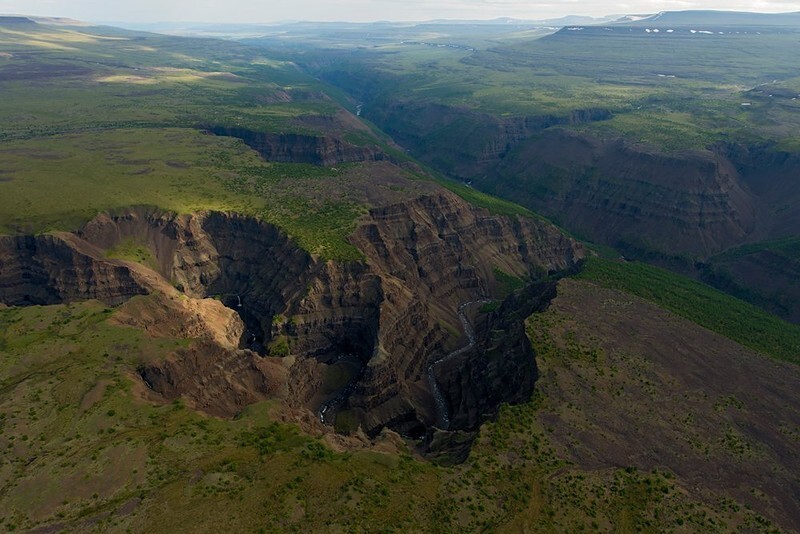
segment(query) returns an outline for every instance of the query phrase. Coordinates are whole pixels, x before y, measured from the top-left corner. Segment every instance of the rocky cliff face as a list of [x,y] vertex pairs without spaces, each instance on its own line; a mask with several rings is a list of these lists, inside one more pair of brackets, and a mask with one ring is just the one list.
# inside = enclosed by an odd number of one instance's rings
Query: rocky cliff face
[[441,383],[451,416],[451,428],[470,430],[476,430],[488,414],[494,414],[502,402],[514,404],[527,401],[538,374],[533,351],[525,336],[525,320],[533,313],[543,311],[556,295],[556,281],[530,285],[523,291],[508,298],[498,310],[480,317],[475,328],[476,346],[436,367],[437,380]]
[[370,106],[368,116],[401,145],[407,148],[420,159],[436,166],[445,173],[465,178],[470,178],[489,171],[521,141],[553,126],[577,124],[610,119],[612,115],[609,110],[594,108],[574,111],[564,115],[544,115],[501,118],[471,109],[414,101],[403,101],[382,105]]
[[[386,426],[407,434],[420,435],[440,418],[426,369],[465,342],[459,307],[467,302],[498,295],[497,271],[529,280],[568,268],[584,257],[582,248],[550,225],[529,219],[494,216],[446,191],[431,195],[369,211],[351,239],[364,254],[366,262],[330,262],[311,257],[273,226],[249,217],[219,213],[176,216],[142,208],[96,218],[76,235],[3,238],[0,301],[17,304],[100,297],[115,304],[142,293],[153,293],[147,300],[132,300],[117,312],[117,321],[144,328],[154,335],[185,334],[205,340],[165,361],[139,370],[140,376],[155,393],[167,399],[183,396],[199,408],[218,415],[231,415],[244,405],[269,396],[285,399],[290,406],[328,411],[322,420],[331,423],[344,413],[372,436]],[[536,365],[524,334],[504,311],[479,330],[476,346],[453,373],[446,368],[437,374],[449,401],[454,429],[474,428],[502,402],[518,402],[531,396]],[[134,238],[153,255],[149,266],[105,258],[103,251]],[[329,385],[330,368],[345,357],[352,371],[350,384]],[[212,295],[237,312],[247,326],[231,321]]]
[[263,358],[248,350],[237,350],[227,349],[214,343],[202,342],[187,349],[182,349],[163,362],[141,367],[137,372],[150,391],[149,395],[155,400],[171,401],[182,397],[194,408],[219,417],[233,417],[248,405],[270,398],[279,398],[285,396],[287,369],[281,361],[271,358]]
[[104,259],[101,252],[88,246],[68,233],[36,236],[0,236],[0,301],[8,305],[45,305],[66,302],[78,299],[96,299],[110,305],[119,304],[134,296],[147,293],[147,289],[125,265]]
[[[365,106],[365,115],[420,159],[449,175],[471,182],[476,188],[516,201],[553,218],[568,229],[593,240],[620,248],[627,255],[666,262],[669,257],[680,256],[705,258],[733,246],[765,239],[795,235],[800,231],[800,212],[791,208],[800,198],[800,188],[791,177],[800,172],[800,157],[768,145],[751,146],[722,143],[705,150],[675,154],[661,153],[654,149],[617,141],[604,141],[556,127],[608,119],[612,113],[602,109],[579,110],[560,116],[516,117],[496,117],[465,108],[412,101],[391,101]],[[338,79],[334,71],[330,78],[369,103],[369,91],[362,95],[352,80]]]
[[295,134],[282,134],[250,130],[245,128],[215,126],[207,129],[216,135],[234,137],[241,139],[250,147],[258,152],[268,161],[300,163],[308,163],[316,165],[329,166],[348,162],[377,161],[386,159],[386,154],[373,147],[362,147],[351,144],[332,136],[319,136]]
[[742,180],[753,194],[769,209],[764,221],[768,228],[768,233],[771,238],[800,234],[800,211],[789,207],[796,206],[800,198],[800,181],[793,178],[800,175],[800,154],[783,151],[771,144],[747,145],[727,143],[721,143],[711,148],[719,158],[730,162],[735,168]]
[[563,225],[594,240],[627,249],[653,250],[668,253],[685,253],[704,257],[736,244],[759,237],[765,230],[762,223],[763,206],[729,161],[709,153],[662,154],[630,146],[621,141],[605,142],[565,131],[554,130],[523,142],[497,167],[497,174],[482,182],[482,187],[502,196],[512,198],[558,220]]
[[[463,330],[457,311],[461,304],[496,295],[495,268],[526,279],[570,267],[583,256],[583,251],[553,227],[528,220],[492,216],[449,193],[442,193],[395,205],[373,209],[353,237],[353,241],[367,256],[369,265],[381,276],[385,297],[381,307],[381,325],[376,356],[369,362],[364,387],[357,388],[345,407],[354,411],[363,420],[365,431],[374,432],[388,422],[393,422],[399,430],[410,432],[434,425],[438,418],[425,371],[432,360],[440,358],[461,343],[464,336],[450,334]],[[500,394],[506,401],[531,395],[532,381],[508,388]],[[525,365],[533,370],[535,361],[520,354]]]

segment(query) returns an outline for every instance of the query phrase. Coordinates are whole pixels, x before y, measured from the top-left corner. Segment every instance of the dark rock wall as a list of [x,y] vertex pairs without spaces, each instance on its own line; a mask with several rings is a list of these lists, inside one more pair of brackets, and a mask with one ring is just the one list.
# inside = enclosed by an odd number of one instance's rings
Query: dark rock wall
[[763,207],[727,160],[702,153],[667,155],[632,147],[620,141],[604,142],[588,139],[568,131],[550,131],[522,143],[498,166],[496,174],[482,182],[482,186],[498,195],[516,199],[531,208],[556,219],[566,227],[595,241],[623,247],[627,244],[672,253],[684,253],[704,257],[764,233],[759,221]]
[[451,429],[476,430],[481,423],[495,414],[502,403],[520,403],[529,400],[538,373],[535,361],[535,355],[525,334],[525,319],[535,312],[543,311],[556,295],[556,281],[530,285],[523,291],[508,298],[499,309],[478,321],[475,330],[476,343],[474,348],[437,366],[437,380],[441,385],[451,413]]
[[147,289],[137,281],[127,267],[105,260],[98,251],[81,250],[72,241],[73,236],[68,235],[0,236],[0,302],[10,305],[46,305],[85,299],[96,299],[110,305],[117,305],[133,296],[147,293]]
[[[527,280],[568,268],[584,257],[582,248],[551,225],[528,219],[495,216],[450,193],[444,192],[372,210],[352,236],[352,242],[366,255],[366,262],[330,262],[311,257],[276,227],[250,217],[220,213],[175,216],[144,208],[99,216],[76,235],[2,238],[0,296],[5,303],[51,303],[70,299],[99,298],[113,304],[168,283],[191,297],[217,296],[241,315],[251,332],[261,337],[269,352],[271,343],[283,343],[295,362],[283,379],[295,405],[308,405],[319,386],[323,364],[316,358],[338,352],[357,354],[365,366],[345,403],[370,435],[387,425],[405,433],[420,433],[438,419],[426,373],[429,363],[464,343],[458,311],[461,304],[496,294],[495,268]],[[473,353],[477,361],[465,360],[457,375],[446,377],[456,427],[472,428],[503,402],[517,402],[531,396],[536,366],[523,329],[505,317],[492,319],[503,331],[501,338],[484,335]],[[167,399],[186,393],[198,407],[219,415],[261,398],[276,388],[264,384],[268,377],[254,362],[261,361],[249,351],[210,351],[211,359],[194,349],[177,354],[173,360],[140,371],[148,385]],[[103,259],[103,251],[133,238],[151,252],[156,273],[141,266]],[[220,396],[220,406],[213,406],[214,388],[229,392]],[[150,286],[136,282],[147,277]]]

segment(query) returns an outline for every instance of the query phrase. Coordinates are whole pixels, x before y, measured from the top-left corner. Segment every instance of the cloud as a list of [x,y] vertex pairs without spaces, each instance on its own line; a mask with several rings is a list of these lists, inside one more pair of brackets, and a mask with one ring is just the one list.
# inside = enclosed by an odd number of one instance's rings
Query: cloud
[[562,0],[558,2],[521,0],[272,0],[155,0],[0,0],[0,9],[7,13],[20,13],[34,15],[64,16],[92,21],[189,21],[234,22],[265,22],[283,20],[344,20],[359,21],[382,20],[425,20],[435,18],[470,18],[488,19],[504,16],[530,19],[547,18],[571,14],[596,16],[625,13],[651,13],[669,10],[702,9],[720,9],[773,12],[800,11],[800,0],[667,0],[622,0],[617,2],[604,0]]

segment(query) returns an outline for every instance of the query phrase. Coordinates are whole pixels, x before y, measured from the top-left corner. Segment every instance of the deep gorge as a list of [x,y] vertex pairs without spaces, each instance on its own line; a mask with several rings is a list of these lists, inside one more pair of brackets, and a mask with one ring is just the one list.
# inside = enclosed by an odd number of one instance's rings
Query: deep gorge
[[[431,434],[438,418],[425,371],[431,362],[465,343],[458,312],[461,303],[503,295],[495,274],[497,270],[529,281],[573,267],[584,255],[582,247],[548,224],[528,219],[494,216],[446,191],[402,203],[371,209],[350,240],[365,254],[366,262],[335,262],[311,257],[275,226],[247,216],[214,212],[178,215],[144,207],[99,215],[77,232],[0,238],[0,302],[11,305],[52,304],[92,298],[117,307],[132,325],[140,324],[138,317],[165,313],[151,309],[166,306],[175,312],[163,323],[194,320],[197,343],[162,362],[137,370],[148,387],[166,400],[183,397],[200,409],[226,418],[261,398],[280,398],[291,406],[313,411],[340,390],[323,395],[328,367],[339,353],[355,354],[363,366],[336,408],[371,437],[386,427],[413,438]],[[535,360],[521,322],[550,291],[534,284],[528,290],[544,296],[520,301],[511,297],[495,311],[475,317],[476,346],[435,371],[451,413],[450,431],[473,431],[504,402],[523,402],[530,397],[536,376]],[[109,257],[107,251],[134,241],[152,256],[143,264]],[[138,312],[125,314],[126,306],[139,306]],[[133,297],[157,299],[148,305]]]

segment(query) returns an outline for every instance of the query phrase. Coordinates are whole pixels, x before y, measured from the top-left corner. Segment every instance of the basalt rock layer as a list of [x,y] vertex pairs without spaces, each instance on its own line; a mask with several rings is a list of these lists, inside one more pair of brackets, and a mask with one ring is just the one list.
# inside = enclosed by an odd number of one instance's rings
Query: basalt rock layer
[[628,141],[601,139],[568,128],[573,125],[609,119],[613,115],[605,109],[584,109],[557,116],[500,117],[457,106],[403,100],[371,101],[372,94],[359,92],[361,85],[332,73],[327,74],[331,81],[365,100],[365,115],[418,158],[450,176],[461,179],[479,189],[515,201],[548,216],[571,231],[595,241],[617,247],[627,255],[665,262],[668,257],[681,256],[705,259],[732,246],[797,234],[800,229],[800,212],[793,208],[800,197],[800,188],[794,178],[800,170],[800,157],[772,146],[722,143],[699,150],[669,153]]
[[[527,365],[528,361],[535,361],[535,355],[525,336],[525,320],[533,313],[543,311],[556,295],[556,281],[529,285],[525,290],[508,298],[497,311],[481,316],[475,327],[476,343],[473,348],[445,362],[436,369],[446,395],[449,412],[454,414],[450,426],[460,429],[476,430],[483,421],[487,413],[493,413],[502,402],[518,403],[527,401],[529,397],[524,393],[531,391],[538,374],[536,366]],[[517,396],[511,396],[503,390],[513,391]]]
[[419,159],[486,192],[511,199],[553,219],[570,230],[591,240],[621,248],[627,254],[643,256],[649,253],[706,257],[732,246],[763,238],[778,227],[765,207],[764,195],[753,193],[757,186],[741,174],[755,168],[751,152],[738,153],[739,163],[725,156],[723,149],[670,154],[616,140],[603,140],[559,127],[611,118],[609,111],[600,109],[577,110],[566,116],[501,118],[443,105],[398,103],[371,111],[367,115]]
[[71,234],[53,234],[37,236],[0,236],[0,301],[8,305],[49,305],[80,299],[96,299],[110,305],[119,304],[134,296],[148,293],[146,287],[138,280],[128,266],[119,263],[104,260],[99,251],[86,250],[91,248]]
[[729,160],[712,154],[697,152],[669,155],[629,145],[622,141],[601,141],[570,132],[554,130],[521,143],[497,168],[497,175],[482,182],[486,188],[502,196],[509,196],[545,214],[556,216],[562,224],[580,234],[601,242],[621,247],[689,254],[703,257],[764,234],[763,207]]
[[[319,409],[322,401],[331,411],[327,423],[343,417],[375,436],[386,426],[410,435],[420,435],[439,418],[426,372],[428,366],[463,344],[459,305],[500,294],[497,272],[527,280],[569,268],[584,256],[582,248],[551,225],[526,218],[495,216],[445,191],[401,203],[374,208],[362,219],[351,240],[365,255],[365,262],[334,262],[312,257],[274,226],[250,217],[223,213],[176,215],[145,208],[98,216],[76,234],[8,237],[0,239],[0,302],[11,304],[49,303],[93,297],[114,305],[147,292],[150,300],[132,300],[118,310],[116,320],[148,330],[152,335],[184,335],[203,339],[169,359],[139,368],[139,375],[154,393],[168,400],[181,396],[211,414],[229,416],[261,398],[281,398],[294,408]],[[478,332],[475,349],[461,359],[461,368],[437,372],[452,410],[453,429],[474,428],[503,402],[519,402],[531,396],[536,366],[523,330],[501,313]],[[150,253],[148,265],[107,258],[104,251],[133,240]],[[350,384],[331,386],[328,369],[346,354],[353,373]]]

